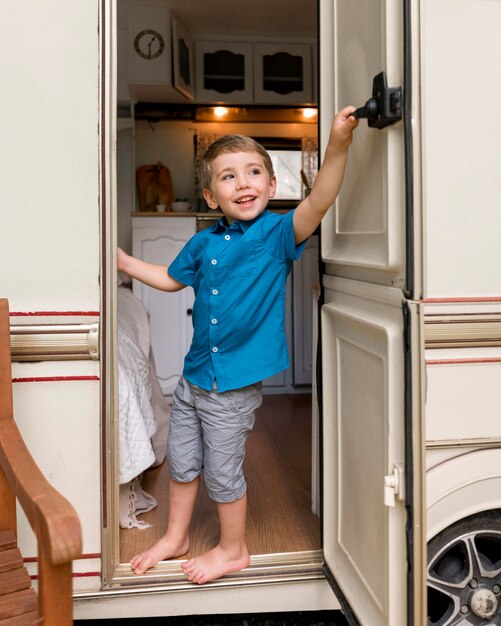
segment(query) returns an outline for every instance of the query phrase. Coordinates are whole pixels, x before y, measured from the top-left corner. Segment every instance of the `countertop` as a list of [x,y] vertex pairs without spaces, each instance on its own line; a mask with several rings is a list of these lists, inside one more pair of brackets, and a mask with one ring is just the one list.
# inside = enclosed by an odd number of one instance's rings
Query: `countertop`
[[222,212],[198,212],[190,211],[178,212],[174,211],[156,212],[145,212],[132,212],[131,215],[133,217],[195,217],[211,217],[218,218],[222,216]]
[[[189,217],[206,219],[209,218],[219,219],[223,215],[220,211],[202,212],[195,212],[191,211],[183,212],[168,211],[162,212],[132,212],[131,217],[160,217],[164,218]],[[270,207],[271,212],[286,213],[292,209],[278,208]]]
[[[207,219],[208,218],[218,218],[223,215],[221,211],[215,211],[217,210],[201,212],[192,211],[178,212],[170,210],[170,211],[161,212],[151,211],[131,212],[131,217],[191,217]],[[297,206],[300,201],[278,200],[272,200],[268,205],[268,209],[273,212],[284,213],[288,212]]]

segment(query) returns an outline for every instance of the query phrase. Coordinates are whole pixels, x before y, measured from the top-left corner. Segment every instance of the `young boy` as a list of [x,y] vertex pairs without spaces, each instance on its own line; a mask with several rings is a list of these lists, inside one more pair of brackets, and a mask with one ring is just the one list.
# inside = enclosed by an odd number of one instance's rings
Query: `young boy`
[[211,209],[220,209],[224,216],[215,226],[197,233],[185,246],[167,270],[164,266],[150,264],[118,251],[118,269],[155,288],[171,292],[192,286],[196,295],[193,310],[194,337],[184,365],[183,374],[174,393],[168,446],[169,478],[169,507],[167,533],[157,543],[131,560],[132,571],[140,575],[159,561],[183,556],[189,549],[188,532],[203,468],[208,495],[217,503],[220,526],[219,544],[208,552],[182,563],[182,568],[190,581],[202,584],[248,566],[250,557],[245,541],[247,498],[242,466],[246,439],[254,424],[254,412],[262,404],[261,381],[289,366],[284,330],[285,285],[292,261],[299,258],[305,243],[337,197],[342,181],[353,130],[359,123],[351,114],[355,107],[346,107],[335,117],[324,159],[310,193],[294,211],[281,215],[266,211],[269,199],[274,197],[277,185],[269,154],[250,138],[237,135],[225,136],[210,146],[201,163],[200,176],[205,200]]

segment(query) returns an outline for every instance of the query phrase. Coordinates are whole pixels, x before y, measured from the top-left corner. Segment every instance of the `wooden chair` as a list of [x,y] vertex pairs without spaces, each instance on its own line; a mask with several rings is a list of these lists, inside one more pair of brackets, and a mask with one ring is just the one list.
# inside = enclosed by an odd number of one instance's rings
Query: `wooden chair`
[[[9,315],[7,299],[0,299],[0,626],[10,626],[40,624],[47,626],[64,626],[73,624],[72,579],[72,560],[81,556],[82,540],[80,522],[76,512],[69,502],[48,483],[30,454],[13,418],[12,386]],[[38,548],[38,594],[32,587],[30,578],[17,545],[16,498],[18,499],[36,536]]]

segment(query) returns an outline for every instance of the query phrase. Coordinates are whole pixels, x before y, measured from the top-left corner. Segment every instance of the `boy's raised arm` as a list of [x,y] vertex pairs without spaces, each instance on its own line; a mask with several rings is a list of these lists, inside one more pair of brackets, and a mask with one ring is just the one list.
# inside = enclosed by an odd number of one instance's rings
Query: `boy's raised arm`
[[296,208],[293,219],[296,245],[300,243],[309,237],[314,232],[329,208],[334,202],[337,197],[343,180],[347,159],[349,147],[352,141],[353,130],[358,126],[358,120],[351,115],[355,109],[352,105],[343,109],[335,116],[324,158],[309,195]]
[[126,254],[122,249],[117,248],[117,270],[123,272],[147,285],[160,290],[170,292],[179,291],[187,286],[182,283],[178,282],[169,275],[166,266],[149,263]]

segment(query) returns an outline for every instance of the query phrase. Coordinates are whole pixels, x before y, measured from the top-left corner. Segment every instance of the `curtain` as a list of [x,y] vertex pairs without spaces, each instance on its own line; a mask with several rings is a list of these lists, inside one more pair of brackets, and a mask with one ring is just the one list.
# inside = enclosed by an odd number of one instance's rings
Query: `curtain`
[[223,135],[205,131],[199,131],[195,133],[195,193],[197,198],[202,198],[202,190],[198,174],[200,161],[210,145]]
[[316,138],[312,137],[302,137],[301,143],[302,155],[302,170],[304,173],[308,185],[307,186],[303,180],[303,190],[305,198],[307,196],[317,174],[318,170],[318,143]]

